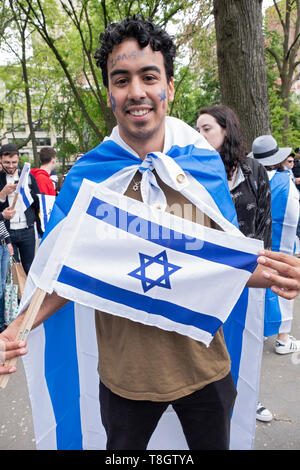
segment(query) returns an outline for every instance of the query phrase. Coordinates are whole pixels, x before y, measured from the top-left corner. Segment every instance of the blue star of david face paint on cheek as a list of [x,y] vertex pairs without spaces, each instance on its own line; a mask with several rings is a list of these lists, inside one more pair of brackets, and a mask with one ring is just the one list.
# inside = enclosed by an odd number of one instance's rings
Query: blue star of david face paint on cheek
[[115,112],[116,108],[116,101],[113,95],[112,94],[111,92],[110,95],[110,99],[113,112]]
[[166,92],[163,88],[160,93],[159,92],[158,96],[160,99],[160,101],[165,101],[167,97],[166,96]]

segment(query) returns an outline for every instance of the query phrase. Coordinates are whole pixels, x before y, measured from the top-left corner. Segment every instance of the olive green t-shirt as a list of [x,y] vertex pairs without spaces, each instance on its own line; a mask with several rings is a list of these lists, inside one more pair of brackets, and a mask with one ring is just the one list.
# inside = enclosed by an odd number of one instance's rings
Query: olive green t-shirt
[[[105,313],[96,311],[96,326],[99,354],[99,372],[101,380],[111,391],[127,399],[159,401],[169,401],[177,399],[192,393],[210,383],[221,379],[229,373],[231,365],[223,335],[222,328],[216,333],[208,348],[202,343],[180,334],[164,330]],[[168,205],[166,211],[174,213],[207,226],[213,226],[212,221],[206,216],[202,214],[180,193],[165,185],[156,175],[159,184],[166,196]],[[133,191],[132,181],[124,195],[141,201],[140,191]],[[134,178],[135,183],[141,178],[138,172]]]

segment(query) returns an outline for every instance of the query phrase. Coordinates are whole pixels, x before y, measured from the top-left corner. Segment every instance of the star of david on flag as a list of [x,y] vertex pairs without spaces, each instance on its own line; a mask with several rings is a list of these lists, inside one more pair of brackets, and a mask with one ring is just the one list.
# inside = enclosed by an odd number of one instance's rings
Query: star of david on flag
[[[155,256],[149,256],[139,252],[140,261],[140,265],[137,269],[127,274],[133,277],[141,280],[144,292],[147,292],[155,286],[171,289],[170,279],[170,275],[182,268],[168,262],[166,250],[165,250]],[[152,273],[158,275],[157,279],[151,279],[149,275],[150,274],[146,275],[146,269],[148,273],[153,267],[158,268]],[[163,272],[163,274],[159,273]]]

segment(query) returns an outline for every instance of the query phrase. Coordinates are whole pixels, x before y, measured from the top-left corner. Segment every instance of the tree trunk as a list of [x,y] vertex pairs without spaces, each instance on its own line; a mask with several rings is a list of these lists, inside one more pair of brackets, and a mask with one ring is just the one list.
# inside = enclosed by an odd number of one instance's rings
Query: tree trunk
[[32,145],[32,149],[34,161],[34,166],[38,168],[39,166],[39,159],[36,142],[35,131],[32,115],[32,108],[31,101],[30,88],[27,69],[26,56],[25,37],[22,37],[22,62],[21,60],[23,78],[25,90],[26,104],[27,119],[30,133],[30,138]]
[[251,150],[253,140],[260,135],[271,134],[269,110],[269,102],[264,52],[264,45],[262,25],[262,0],[214,0],[214,11],[217,45],[218,67],[221,91],[222,103],[232,108],[238,114],[248,151]]

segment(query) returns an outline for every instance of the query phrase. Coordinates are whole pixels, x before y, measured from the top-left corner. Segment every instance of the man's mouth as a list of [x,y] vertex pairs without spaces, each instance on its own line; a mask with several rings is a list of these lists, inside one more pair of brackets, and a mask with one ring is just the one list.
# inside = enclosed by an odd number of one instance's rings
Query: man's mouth
[[140,110],[129,110],[128,113],[132,115],[137,117],[144,116],[150,112],[152,110],[150,109],[142,109]]
[[138,119],[142,119],[144,118],[150,113],[154,110],[154,108],[153,104],[149,102],[145,103],[145,102],[135,102],[128,103],[125,107],[125,112],[134,118]]

